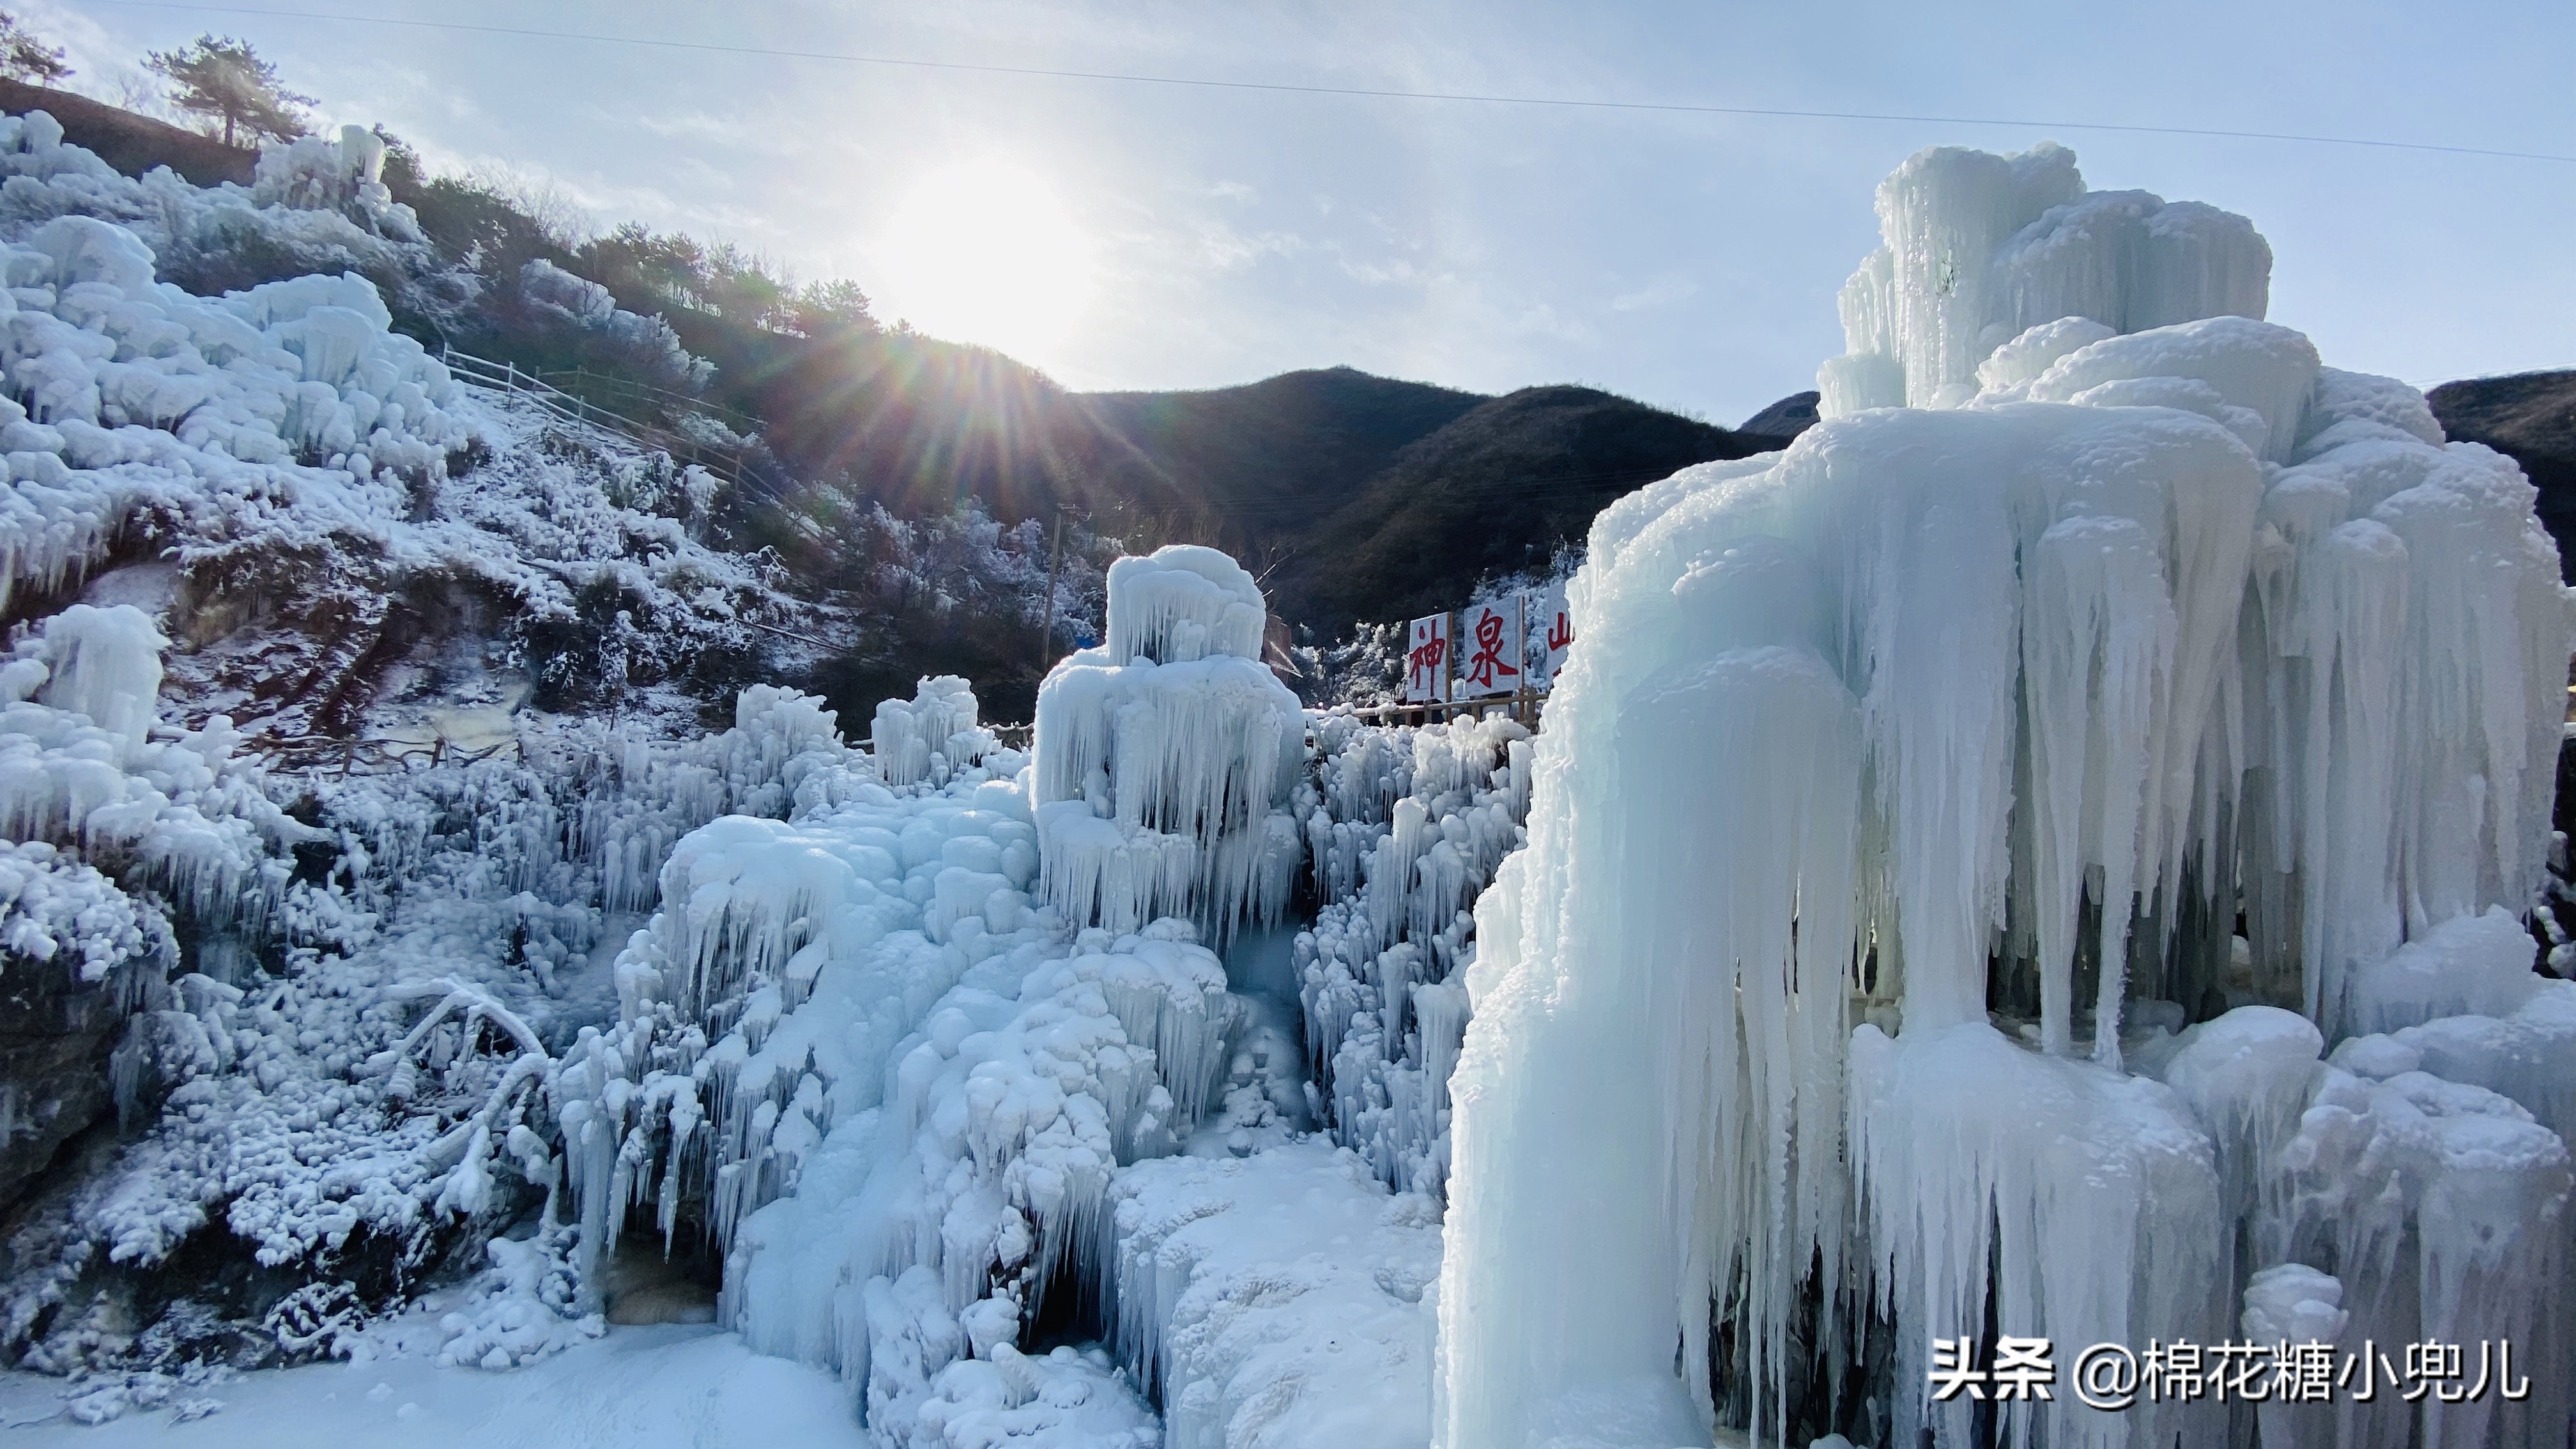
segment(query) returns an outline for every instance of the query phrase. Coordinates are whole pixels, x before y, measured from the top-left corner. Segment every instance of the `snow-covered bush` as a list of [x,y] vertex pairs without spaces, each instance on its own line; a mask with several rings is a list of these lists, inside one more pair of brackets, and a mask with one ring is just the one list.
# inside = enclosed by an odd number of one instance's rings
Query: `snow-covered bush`
[[535,258],[525,263],[517,280],[521,300],[532,314],[596,336],[618,357],[647,378],[694,390],[703,387],[713,374],[713,364],[688,354],[674,330],[659,316],[648,317],[620,308],[607,288],[565,270],[545,258]]

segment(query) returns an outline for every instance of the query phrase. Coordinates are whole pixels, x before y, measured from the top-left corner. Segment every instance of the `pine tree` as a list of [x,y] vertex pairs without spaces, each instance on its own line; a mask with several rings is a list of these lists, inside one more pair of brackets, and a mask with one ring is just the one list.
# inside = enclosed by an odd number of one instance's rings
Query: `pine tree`
[[62,47],[50,47],[24,28],[13,14],[0,10],[0,75],[32,85],[50,86],[73,74]]
[[206,34],[181,51],[146,53],[146,68],[170,80],[176,89],[172,102],[182,110],[222,121],[222,139],[227,146],[269,138],[287,140],[307,134],[308,127],[298,108],[315,104],[315,98],[285,91],[273,64],[261,59],[247,42]]

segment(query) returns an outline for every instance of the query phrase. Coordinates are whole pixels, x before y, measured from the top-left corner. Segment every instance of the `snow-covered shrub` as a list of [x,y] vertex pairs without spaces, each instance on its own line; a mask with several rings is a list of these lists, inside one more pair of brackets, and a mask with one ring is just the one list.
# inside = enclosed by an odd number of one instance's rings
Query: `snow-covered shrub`
[[68,956],[80,980],[96,982],[127,962],[150,960],[166,966],[176,960],[177,950],[166,915],[149,901],[137,901],[99,871],[46,842],[0,843],[0,952],[40,966]]
[[607,288],[565,270],[545,258],[535,258],[524,264],[517,281],[520,302],[532,316],[597,338],[610,358],[624,363],[649,380],[693,391],[702,388],[713,375],[713,364],[689,354],[670,325],[658,316],[648,317],[620,308]]

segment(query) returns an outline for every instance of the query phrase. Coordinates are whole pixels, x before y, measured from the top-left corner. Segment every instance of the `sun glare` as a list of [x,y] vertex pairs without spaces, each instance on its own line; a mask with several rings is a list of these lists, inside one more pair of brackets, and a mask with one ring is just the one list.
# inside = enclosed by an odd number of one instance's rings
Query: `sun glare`
[[1033,362],[1068,335],[1089,302],[1093,284],[1091,245],[1047,182],[1019,166],[988,159],[940,171],[919,184],[898,209],[880,245],[882,312],[908,320],[915,329],[946,339],[985,344]]

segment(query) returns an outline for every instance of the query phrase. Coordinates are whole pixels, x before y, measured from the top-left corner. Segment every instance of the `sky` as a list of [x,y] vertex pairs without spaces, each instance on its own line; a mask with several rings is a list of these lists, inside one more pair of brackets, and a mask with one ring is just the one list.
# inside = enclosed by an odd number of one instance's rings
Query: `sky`
[[[1583,382],[1728,425],[1799,389],[1841,344],[1834,293],[1876,239],[1873,186],[1911,152],[1936,143],[2015,151],[2049,138],[2074,148],[2090,185],[2206,201],[2251,216],[2276,251],[2271,319],[2310,333],[2331,365],[2433,382],[2576,364],[2576,164],[2379,148],[2080,129],[2067,123],[2294,133],[2576,156],[2576,4],[2164,0],[2152,6],[1684,1],[1614,4],[958,0],[958,4],[265,0],[238,8],[108,0],[14,0],[23,22],[71,52],[77,88],[111,98],[140,80],[139,57],[209,30],[250,40],[329,123],[385,124],[440,169],[508,176],[567,198],[599,229],[630,220],[741,245],[805,278],[846,277],[926,333],[1001,347],[1076,389],[1198,389],[1335,363],[1492,394],[1538,383]],[[1308,94],[721,53],[705,45],[1265,84],[1962,118],[1945,121],[1830,120]],[[376,24],[326,16],[444,22],[652,40],[650,45]]]

